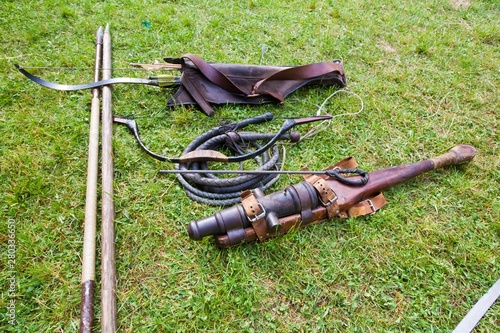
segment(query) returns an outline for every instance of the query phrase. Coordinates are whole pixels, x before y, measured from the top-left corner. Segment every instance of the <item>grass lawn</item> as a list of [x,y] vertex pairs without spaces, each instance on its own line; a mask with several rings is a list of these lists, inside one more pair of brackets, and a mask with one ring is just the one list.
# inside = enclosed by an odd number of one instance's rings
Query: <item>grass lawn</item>
[[[130,70],[129,63],[148,63],[192,52],[211,62],[274,65],[298,65],[342,58],[348,81],[346,89],[329,99],[324,110],[333,115],[359,112],[355,115],[335,117],[328,129],[295,145],[287,144],[285,170],[324,168],[347,156],[355,156],[361,168],[370,171],[437,156],[458,143],[474,144],[479,153],[471,163],[430,172],[385,192],[388,204],[373,216],[322,223],[261,243],[251,243],[227,250],[219,250],[210,237],[198,242],[188,239],[186,223],[214,214],[219,208],[191,201],[173,176],[157,174],[160,169],[173,169],[172,163],[156,161],[142,152],[126,128],[114,126],[115,209],[118,323],[119,332],[451,332],[477,300],[500,278],[500,157],[500,2],[488,0],[415,0],[200,1],[100,1],[2,1],[0,8],[0,187],[0,228],[1,266],[0,332],[77,332],[80,313],[80,287],[90,102],[91,91],[62,92],[46,89],[27,80],[14,67],[15,62],[30,68],[36,75],[68,85],[93,81],[95,31],[110,22],[113,45],[113,76],[147,77],[147,71]],[[114,114],[136,116],[144,141],[155,151],[177,158],[192,139],[225,121],[237,121],[270,111],[279,119],[249,128],[259,132],[274,132],[282,125],[282,118],[312,116],[325,99],[339,89],[334,87],[301,89],[280,105],[218,107],[211,119],[192,107],[165,108],[165,103],[175,90],[143,86],[115,85],[113,92]],[[481,321],[474,332],[496,332],[500,326],[500,307],[497,302]],[[301,181],[301,176],[283,176],[267,193]],[[97,288],[95,330],[100,331],[101,305]],[[100,281],[100,244],[98,240],[97,285]],[[315,125],[309,123],[297,129],[304,133]]]

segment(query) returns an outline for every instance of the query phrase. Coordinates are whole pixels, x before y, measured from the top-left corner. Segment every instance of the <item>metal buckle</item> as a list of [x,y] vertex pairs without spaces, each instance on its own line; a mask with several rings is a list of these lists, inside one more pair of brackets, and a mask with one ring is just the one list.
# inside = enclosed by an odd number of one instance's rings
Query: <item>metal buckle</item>
[[368,202],[369,205],[372,210],[372,212],[367,215],[372,215],[376,213],[377,210],[376,209],[371,199],[367,199],[363,201]]
[[335,197],[329,200],[325,203],[319,195],[318,197],[323,206],[327,207],[328,206],[334,203],[338,200],[338,197],[335,193]]
[[252,219],[251,217],[247,215],[247,220],[248,218],[249,222],[253,223],[265,217],[266,216],[266,212],[263,206],[259,203],[258,204],[258,205],[262,211],[262,213],[258,215],[255,215]]

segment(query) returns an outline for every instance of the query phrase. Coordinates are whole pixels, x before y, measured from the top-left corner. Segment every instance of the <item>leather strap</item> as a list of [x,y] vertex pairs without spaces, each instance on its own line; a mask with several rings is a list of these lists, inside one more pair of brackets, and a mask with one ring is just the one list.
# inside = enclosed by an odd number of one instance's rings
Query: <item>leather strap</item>
[[[334,71],[336,71],[343,74],[343,69],[339,62],[322,62],[320,63],[316,63],[300,66],[286,68],[267,77],[257,82],[253,87],[251,94],[259,94],[259,88],[264,82],[274,80],[304,80],[325,75]],[[273,94],[268,91],[263,91],[263,93],[270,94],[282,102],[284,101],[284,97],[277,94]]]
[[250,95],[251,91],[245,91],[245,89],[238,86],[225,75],[208,63],[197,56],[193,54],[185,54],[182,58],[188,59],[202,72],[205,77],[213,83],[226,90],[236,94]]
[[[328,175],[304,175],[304,179],[313,185],[318,193],[319,196],[322,203],[326,208],[328,217],[330,219],[336,216],[343,218],[356,217],[366,215],[373,214],[387,203],[385,198],[382,193],[379,193],[374,196],[360,202],[351,207],[348,211],[339,212],[339,206],[337,202],[337,197],[333,189],[332,190],[325,180],[328,179]],[[343,169],[351,169],[357,167],[357,161],[352,157],[348,157],[325,170],[332,170],[336,168]],[[302,170],[308,170],[307,168]]]
[[387,203],[385,197],[380,192],[374,196],[362,201],[357,204],[353,205],[348,211],[341,212],[338,216],[342,218],[356,217],[360,216],[373,214]]
[[214,110],[201,94],[199,92],[194,84],[192,83],[190,78],[185,75],[182,75],[180,80],[183,85],[184,85],[191,96],[205,113],[209,116],[211,116],[214,114]]
[[[331,219],[339,214],[339,207],[337,201],[337,196],[335,193],[327,183],[328,175],[324,174],[317,175],[304,175],[304,179],[312,185],[316,190],[319,196],[322,205],[326,207],[328,218]],[[327,170],[331,170],[335,168],[346,169],[354,168],[358,165],[356,161],[353,157],[348,157],[326,169]],[[309,170],[305,168],[301,170]]]
[[325,179],[324,179],[318,175],[305,175],[304,179],[308,182],[315,188],[317,192],[322,205],[326,207],[327,211],[328,218],[330,219],[338,215],[339,211],[339,207],[337,201],[338,198],[336,194],[327,183]]
[[313,202],[315,205],[316,199],[315,201],[316,197],[311,198],[311,195],[316,196],[316,193],[309,191],[306,186],[300,186],[303,184],[298,184],[291,187],[296,191],[296,192],[299,199],[300,209],[301,223],[308,224],[314,221],[314,217],[312,211],[312,210],[317,207],[313,207]]
[[251,225],[255,231],[259,241],[263,241],[269,236],[269,232],[267,224],[265,217],[266,212],[255,197],[251,190],[247,190],[240,194],[242,198],[242,203],[241,203],[247,217],[251,223]]

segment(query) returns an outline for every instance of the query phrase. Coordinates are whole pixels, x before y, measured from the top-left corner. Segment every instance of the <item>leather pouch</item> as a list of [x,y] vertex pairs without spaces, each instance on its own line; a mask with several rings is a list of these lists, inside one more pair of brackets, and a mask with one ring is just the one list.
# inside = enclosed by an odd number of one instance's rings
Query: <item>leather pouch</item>
[[341,61],[323,62],[291,67],[279,66],[269,66],[211,63],[206,62],[195,55],[187,54],[179,58],[164,58],[167,63],[182,64],[181,87],[167,103],[168,106],[197,104],[207,116],[212,116],[214,112],[212,105],[241,104],[258,104],[278,102],[283,102],[288,95],[301,87],[311,85],[337,85],[343,88],[346,84],[346,79]]

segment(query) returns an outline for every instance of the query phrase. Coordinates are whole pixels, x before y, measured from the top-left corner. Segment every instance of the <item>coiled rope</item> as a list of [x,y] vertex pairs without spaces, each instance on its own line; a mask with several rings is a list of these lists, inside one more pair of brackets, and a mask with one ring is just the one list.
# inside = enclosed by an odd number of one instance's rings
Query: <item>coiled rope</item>
[[[259,187],[266,190],[277,181],[280,175],[272,174],[253,174],[237,175],[233,177],[219,177],[211,173],[207,162],[199,162],[181,163],[176,166],[176,170],[206,170],[206,173],[199,174],[179,173],[175,175],[184,188],[187,196],[195,201],[211,205],[226,206],[241,202],[240,193],[245,190]],[[247,154],[260,148],[275,136],[275,134],[265,134],[250,132],[238,132],[237,130],[248,125],[270,120],[263,116],[252,118],[214,128],[198,137],[187,146],[182,155],[198,150],[229,150],[232,154],[237,156]],[[278,146],[274,145],[270,149],[252,158],[257,165],[257,170],[280,170],[282,162]],[[279,140],[298,141],[298,132],[280,135]],[[239,165],[243,170],[243,161]]]

